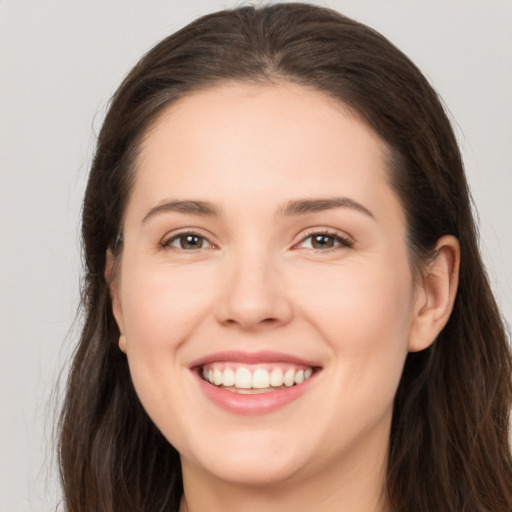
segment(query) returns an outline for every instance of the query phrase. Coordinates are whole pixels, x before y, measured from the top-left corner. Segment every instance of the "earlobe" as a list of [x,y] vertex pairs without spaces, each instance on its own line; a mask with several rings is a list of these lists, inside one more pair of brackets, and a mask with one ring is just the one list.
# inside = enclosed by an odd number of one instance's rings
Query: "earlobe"
[[124,334],[121,334],[119,338],[118,345],[120,349],[122,352],[126,353],[127,349],[126,348],[126,338]]
[[440,238],[436,245],[435,256],[427,266],[421,283],[417,291],[413,322],[411,329],[408,350],[414,352],[423,350],[430,346],[435,340],[448,321],[454,305],[458,284],[460,257],[460,246],[458,240],[453,236],[447,235]]
[[116,277],[114,269],[115,265],[115,258],[109,248],[106,253],[105,278],[107,284],[108,284],[112,307],[112,311],[120,332],[119,347],[123,352],[126,352],[126,339],[124,333],[124,321],[121,302],[120,298],[119,281],[118,277]]

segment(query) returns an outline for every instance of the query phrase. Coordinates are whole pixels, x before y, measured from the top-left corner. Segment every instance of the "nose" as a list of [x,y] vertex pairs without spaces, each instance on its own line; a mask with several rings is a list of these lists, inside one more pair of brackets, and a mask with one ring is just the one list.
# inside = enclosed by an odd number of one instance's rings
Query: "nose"
[[234,256],[228,264],[223,281],[222,291],[216,306],[218,321],[225,325],[237,326],[246,330],[258,330],[287,324],[292,318],[292,305],[284,287],[285,285],[282,272],[263,255],[253,253],[244,255]]

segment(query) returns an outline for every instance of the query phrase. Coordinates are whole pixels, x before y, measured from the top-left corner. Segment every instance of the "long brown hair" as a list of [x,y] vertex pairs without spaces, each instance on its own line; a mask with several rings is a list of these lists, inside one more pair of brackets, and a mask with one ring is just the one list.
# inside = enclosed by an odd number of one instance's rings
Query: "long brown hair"
[[435,91],[411,61],[379,33],[332,10],[306,4],[287,3],[257,8],[249,6],[206,15],[156,45],[129,73],[114,96],[99,136],[84,201],[82,225],[86,274],[83,289],[84,326],[69,377],[60,430],[60,467],[66,506],[70,512],[177,511],[182,490],[179,455],[148,418],[133,389],[125,356],[117,347],[119,332],[112,315],[108,285],[104,276],[107,248],[117,255],[122,251],[123,212],[132,186],[133,165],[142,137],[166,106],[184,95],[228,81],[257,83],[283,80],[315,88],[351,107],[388,144],[390,151],[390,182],[401,201],[406,214],[411,262],[419,270],[440,237],[449,233],[459,238],[461,249],[460,283],[452,317],[433,345],[422,352],[408,354],[394,406],[387,475],[389,501],[396,512],[509,512],[512,508],[512,466],[509,439],[509,411],[512,403],[511,362],[504,326],[492,294],[480,256],[467,184],[456,139]]

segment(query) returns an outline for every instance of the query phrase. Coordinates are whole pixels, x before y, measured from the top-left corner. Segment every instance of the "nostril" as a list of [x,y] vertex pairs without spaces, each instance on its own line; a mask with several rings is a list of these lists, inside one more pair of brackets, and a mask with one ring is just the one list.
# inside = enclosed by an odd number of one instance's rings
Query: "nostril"
[[248,260],[254,259],[254,255],[244,258],[236,264],[239,265],[232,274],[228,272],[225,283],[214,307],[217,319],[225,326],[237,326],[247,329],[275,326],[289,322],[292,316],[292,306],[288,296],[279,285],[279,276],[272,276],[268,267],[255,272],[253,267]]
[[222,323],[227,326],[235,326],[237,325],[245,329],[251,329],[266,326],[270,327],[278,325],[282,321],[278,318],[274,317],[267,317],[262,319],[258,319],[254,317],[242,316],[237,317],[239,318],[228,318]]

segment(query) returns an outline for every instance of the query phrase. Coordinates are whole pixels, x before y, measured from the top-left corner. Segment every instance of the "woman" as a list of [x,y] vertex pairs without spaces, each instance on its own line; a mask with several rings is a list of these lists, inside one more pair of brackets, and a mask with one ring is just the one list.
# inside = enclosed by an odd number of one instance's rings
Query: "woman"
[[84,202],[83,233],[87,273],[84,291],[86,319],[70,377],[62,420],[60,454],[65,499],[69,510],[207,510],[507,511],[512,508],[512,467],[508,440],[511,362],[504,329],[481,263],[463,168],[453,132],[436,95],[416,67],[381,35],[330,10],[303,4],[285,4],[259,8],[245,7],[203,17],[158,44],[135,66],[115,95],[102,128]]

